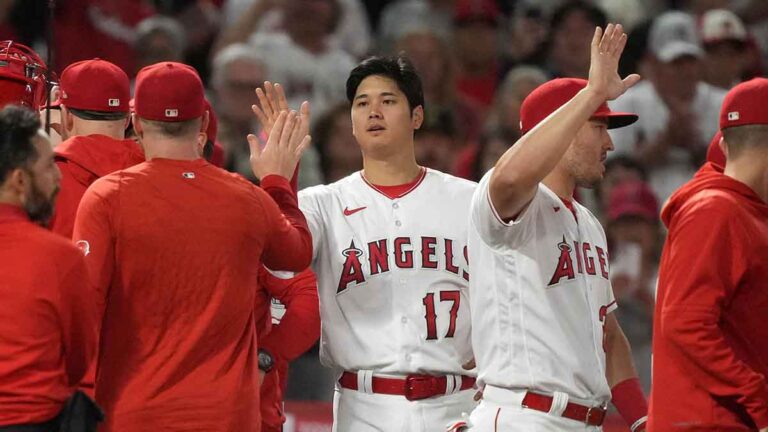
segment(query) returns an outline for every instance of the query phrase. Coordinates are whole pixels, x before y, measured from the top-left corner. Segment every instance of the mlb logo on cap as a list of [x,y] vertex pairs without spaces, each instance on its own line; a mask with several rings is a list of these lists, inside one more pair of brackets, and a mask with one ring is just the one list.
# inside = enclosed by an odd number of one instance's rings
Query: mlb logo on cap
[[165,112],[165,116],[168,117],[174,118],[178,117],[178,109],[166,109]]
[[735,111],[733,112],[729,112],[728,115],[728,120],[730,121],[734,121],[739,120],[740,117],[739,112]]
[[109,99],[108,101],[108,105],[111,107],[116,107],[120,105],[120,99]]

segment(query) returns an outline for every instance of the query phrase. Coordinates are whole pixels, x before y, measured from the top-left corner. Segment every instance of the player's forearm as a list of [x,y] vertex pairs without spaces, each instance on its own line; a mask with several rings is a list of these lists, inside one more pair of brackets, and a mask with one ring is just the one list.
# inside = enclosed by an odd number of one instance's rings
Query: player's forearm
[[575,135],[605,99],[588,87],[579,92],[575,97],[526,134],[500,158],[496,165],[490,184],[490,194],[494,205],[504,218],[512,217],[519,213],[532,197],[538,184],[554,169],[569,147]]
[[291,188],[287,179],[276,175],[271,175],[262,179],[262,187],[272,198],[277,204],[282,215],[288,222],[289,226],[283,226],[279,231],[275,231],[272,236],[273,241],[263,257],[263,263],[272,270],[301,272],[310,266],[312,258],[312,237],[308,227],[306,219],[299,208],[296,194]]
[[[612,388],[617,384],[628,379],[635,378],[638,376],[632,357],[630,345],[625,335],[618,324],[615,322],[613,324],[606,325],[606,377],[610,388]],[[608,316],[614,321],[615,319],[612,314]]]

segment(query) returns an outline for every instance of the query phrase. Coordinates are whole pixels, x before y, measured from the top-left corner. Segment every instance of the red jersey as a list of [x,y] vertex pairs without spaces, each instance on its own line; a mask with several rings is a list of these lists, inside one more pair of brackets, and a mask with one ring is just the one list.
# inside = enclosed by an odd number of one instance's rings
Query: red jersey
[[275,270],[302,271],[311,263],[312,240],[287,179],[268,175],[260,188],[201,159],[187,161],[156,158],[97,180],[84,195],[76,220],[74,237],[88,253],[86,261],[104,309],[96,377],[96,399],[107,415],[102,431],[241,431],[258,430],[260,423],[256,332],[254,306],[259,288],[258,273],[263,264]]
[[72,237],[76,212],[80,201],[87,188],[97,179],[113,172],[135,165],[144,161],[145,157],[139,146],[133,140],[117,140],[104,135],[73,136],[55,148],[56,163],[62,174],[60,191],[57,197],[54,214],[50,224],[51,230],[68,238]]
[[30,222],[21,208],[0,203],[0,314],[0,425],[39,423],[50,420],[59,413],[85,373],[96,345],[96,305],[89,285],[82,253],[68,241]]
[[[261,285],[264,289],[257,294],[255,312],[259,346],[269,351],[275,360],[275,368],[265,376],[261,386],[261,404],[262,424],[264,430],[279,430],[285,421],[283,409],[283,394],[286,384],[288,364],[305,352],[317,341],[320,335],[320,319],[316,277],[312,271],[308,269],[291,279],[280,279],[264,270],[260,276]],[[286,308],[286,312],[278,325],[273,325],[270,305],[272,298],[279,300]]]
[[662,219],[670,231],[662,255],[654,320],[653,359],[653,384],[650,401],[649,431],[745,431],[768,427],[768,326],[765,321],[768,304],[768,259],[768,206],[747,186],[723,174],[721,169],[707,162],[693,178],[672,196],[662,212]]

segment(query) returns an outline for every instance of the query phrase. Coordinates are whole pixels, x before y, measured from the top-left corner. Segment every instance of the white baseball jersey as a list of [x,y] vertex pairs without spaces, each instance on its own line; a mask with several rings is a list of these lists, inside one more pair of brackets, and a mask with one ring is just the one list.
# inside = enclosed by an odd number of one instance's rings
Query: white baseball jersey
[[317,275],[321,313],[321,361],[327,366],[349,370],[368,370],[392,374],[423,373],[466,374],[461,365],[472,358],[468,288],[469,277],[466,246],[469,205],[476,184],[430,169],[424,169],[414,187],[395,199],[390,199],[365,180],[360,171],[332,184],[308,188],[299,192],[299,203],[313,235],[313,269]]
[[471,297],[473,346],[478,368],[479,379],[486,384],[507,388],[536,390],[544,392],[564,392],[575,398],[598,402],[609,401],[610,392],[605,375],[605,354],[603,346],[603,327],[606,315],[616,308],[609,277],[606,237],[598,220],[583,205],[573,202],[574,214],[555,193],[541,183],[530,205],[513,221],[507,224],[500,219],[490,200],[489,188],[492,169],[482,179],[473,197],[468,241],[470,268],[473,276]]

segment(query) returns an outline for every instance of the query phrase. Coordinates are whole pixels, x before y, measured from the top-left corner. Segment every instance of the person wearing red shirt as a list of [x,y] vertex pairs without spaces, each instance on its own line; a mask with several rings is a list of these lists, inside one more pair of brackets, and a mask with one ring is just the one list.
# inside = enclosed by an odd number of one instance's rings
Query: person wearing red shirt
[[134,141],[125,139],[125,129],[128,121],[130,93],[129,80],[125,72],[116,65],[100,59],[94,59],[74,63],[63,71],[60,84],[63,125],[69,138],[55,148],[56,162],[62,174],[61,188],[51,225],[52,231],[71,238],[78,205],[86,189],[97,179],[115,171],[129,167],[144,161],[144,155]]
[[179,63],[165,62],[145,67],[136,77],[134,125],[148,161],[97,180],[85,193],[76,217],[74,237],[86,252],[86,261],[103,312],[95,391],[96,401],[104,408],[106,420],[102,431],[260,431],[258,351],[254,306],[261,287],[257,278],[262,264],[276,271],[302,272],[311,261],[312,238],[287,180],[308,143],[308,118],[282,111],[264,149],[252,147],[251,165],[261,180],[260,188],[201,159],[208,119],[204,105],[203,86],[195,70]]
[[768,79],[758,78],[735,86],[725,98],[721,111],[720,122],[726,157],[725,168],[711,162],[705,164],[692,179],[672,196],[661,213],[669,232],[662,256],[654,321],[653,370],[648,431],[768,431],[768,327],[765,323],[768,300],[765,280],[768,276],[768,163],[768,113],[763,106],[768,94]]
[[96,307],[87,279],[82,253],[67,240],[43,228],[50,216],[60,177],[48,139],[40,129],[40,122],[36,113],[16,106],[9,106],[0,111],[0,300],[0,417],[0,430],[22,430],[31,432],[58,431],[58,416],[85,373],[96,345]]
[[[261,388],[262,432],[280,432],[286,419],[283,408],[283,397],[287,382],[288,364],[306,351],[319,339],[320,331],[319,301],[317,291],[317,281],[315,275],[311,270],[307,270],[289,279],[280,278],[263,269],[259,281],[264,288],[257,296],[255,312],[259,345],[259,368],[265,373]],[[278,324],[274,324],[270,306],[274,298],[285,306],[285,313],[280,319]]]

